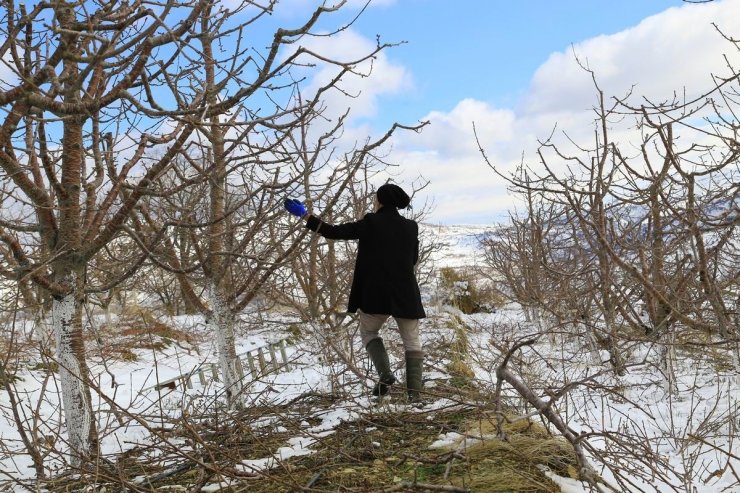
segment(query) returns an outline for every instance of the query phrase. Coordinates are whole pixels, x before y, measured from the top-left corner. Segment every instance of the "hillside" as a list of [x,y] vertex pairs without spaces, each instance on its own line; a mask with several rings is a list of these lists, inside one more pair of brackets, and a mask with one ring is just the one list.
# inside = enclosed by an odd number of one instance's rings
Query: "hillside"
[[458,267],[478,265],[482,262],[479,241],[480,237],[491,231],[492,227],[484,225],[442,225],[422,224],[420,230],[422,236],[431,239],[442,247],[432,253],[432,259],[436,267]]

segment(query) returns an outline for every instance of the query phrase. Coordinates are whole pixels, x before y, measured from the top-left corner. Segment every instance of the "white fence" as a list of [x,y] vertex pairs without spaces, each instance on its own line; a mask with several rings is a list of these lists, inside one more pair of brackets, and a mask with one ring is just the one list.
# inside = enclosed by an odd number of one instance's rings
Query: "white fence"
[[[242,380],[247,377],[256,378],[269,372],[289,371],[290,367],[287,357],[286,349],[288,345],[287,339],[282,339],[276,342],[269,343],[237,356],[237,373]],[[194,386],[193,382],[196,378],[200,386],[204,386],[210,381],[220,381],[219,364],[205,362],[188,372],[165,381],[159,382],[149,389],[161,390],[165,388],[174,389],[181,386],[190,389]],[[244,373],[246,368],[249,373]]]

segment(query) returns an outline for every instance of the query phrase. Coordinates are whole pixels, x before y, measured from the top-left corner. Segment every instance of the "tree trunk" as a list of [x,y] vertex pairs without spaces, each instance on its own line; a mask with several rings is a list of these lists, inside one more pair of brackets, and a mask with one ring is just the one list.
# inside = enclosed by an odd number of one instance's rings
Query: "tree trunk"
[[235,348],[234,317],[216,283],[212,282],[209,288],[209,292],[211,307],[211,314],[208,322],[211,326],[216,335],[216,342],[222,379],[230,408],[242,408],[240,393],[242,389],[242,376],[238,364],[238,359]]
[[542,315],[540,307],[535,305],[531,305],[530,309],[532,321],[539,332],[543,332],[544,330],[542,320]]
[[592,326],[587,321],[581,320],[583,321],[576,321],[575,324],[578,332],[578,327],[582,328],[586,344],[583,349],[589,352],[591,363],[595,365],[601,365],[602,363],[598,342]]
[[735,383],[736,387],[740,387],[740,342],[736,343],[733,352],[732,350],[733,355],[733,359],[735,370]]
[[59,366],[59,375],[64,415],[66,424],[70,449],[70,462],[72,466],[79,466],[97,452],[97,435],[88,380],[88,369],[86,363],[81,319],[82,307],[78,293],[79,285],[75,275],[71,275],[70,284],[75,287],[70,293],[53,299],[52,308],[52,318],[56,340],[56,360]]
[[664,377],[664,390],[666,394],[678,395],[678,389],[674,365],[676,358],[675,343],[672,332],[669,332],[660,337],[658,343],[658,352],[660,367]]
[[320,317],[318,278],[318,262],[319,238],[317,234],[310,239],[308,270],[308,287],[307,294],[308,312],[310,320],[318,320]]
[[[234,316],[230,308],[225,290],[234,282],[226,279],[229,272],[228,261],[223,252],[226,247],[227,225],[227,170],[224,140],[224,129],[221,125],[219,113],[209,116],[209,139],[213,162],[213,166],[209,178],[209,215],[212,223],[209,228],[209,257],[206,270],[211,308],[209,323],[214,327],[222,379],[230,408],[241,408],[241,373],[238,369],[238,360],[235,349]],[[206,98],[209,105],[216,105],[218,101],[215,74],[215,61],[212,45],[213,39],[211,9],[210,5],[202,11],[201,22],[202,35],[200,39],[203,47],[204,58]]]
[[624,376],[626,373],[625,362],[622,353],[622,351],[618,345],[618,337],[617,326],[615,323],[615,314],[608,286],[604,286],[602,291],[604,315],[605,331],[607,335],[606,348],[610,355],[610,360],[615,372],[619,376]]
[[531,314],[530,309],[527,305],[521,305],[525,318],[525,322],[530,323],[532,322],[532,318]]

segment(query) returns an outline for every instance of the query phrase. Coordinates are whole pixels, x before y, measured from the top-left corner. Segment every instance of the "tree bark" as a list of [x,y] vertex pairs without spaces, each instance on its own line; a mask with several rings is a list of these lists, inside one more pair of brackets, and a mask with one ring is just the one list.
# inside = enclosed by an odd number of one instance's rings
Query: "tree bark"
[[224,295],[213,280],[209,288],[211,312],[208,322],[216,336],[216,342],[220,368],[224,387],[229,405],[233,408],[242,408],[240,393],[242,388],[241,377],[238,367],[238,359],[235,348],[235,339],[234,324],[235,318],[228,305]]
[[70,449],[70,463],[74,466],[78,466],[87,461],[97,450],[97,434],[91,402],[91,394],[88,382],[88,368],[86,364],[82,326],[81,321],[82,307],[79,294],[80,283],[77,274],[72,273],[64,280],[74,287],[69,294],[54,297],[52,304],[52,318],[56,340],[56,360],[59,366],[59,375],[64,416],[66,424]]

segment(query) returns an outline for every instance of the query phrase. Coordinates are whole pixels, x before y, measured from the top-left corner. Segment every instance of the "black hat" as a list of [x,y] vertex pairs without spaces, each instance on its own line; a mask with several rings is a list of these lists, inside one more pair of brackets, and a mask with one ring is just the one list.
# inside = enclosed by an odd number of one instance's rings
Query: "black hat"
[[382,205],[395,207],[401,209],[408,207],[410,203],[411,199],[405,191],[400,187],[394,184],[389,184],[387,183],[378,188],[376,193],[378,200]]

